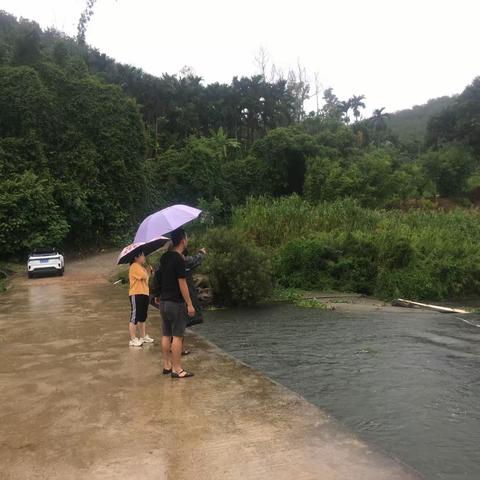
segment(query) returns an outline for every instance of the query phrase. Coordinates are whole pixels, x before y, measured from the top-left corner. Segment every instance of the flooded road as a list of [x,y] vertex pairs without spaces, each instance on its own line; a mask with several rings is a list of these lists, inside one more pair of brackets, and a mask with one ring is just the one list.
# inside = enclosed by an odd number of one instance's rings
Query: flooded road
[[[197,374],[193,379],[175,380],[162,375],[159,343],[136,349],[128,347],[127,327],[129,315],[127,289],[111,286],[106,277],[114,269],[115,253],[109,253],[76,263],[67,263],[66,276],[29,280],[20,277],[0,299],[0,480],[7,480],[132,480],[238,480],[242,479],[283,480],[412,480],[418,477],[409,468],[378,453],[342,427],[317,407],[257,372],[237,362],[213,345],[193,335],[187,338],[192,352],[184,366]],[[159,318],[156,311],[151,311],[147,330],[152,337],[160,339]]]
[[454,316],[406,309],[370,312],[335,312],[281,305],[250,310],[209,312],[206,323],[196,330],[234,356],[300,394],[333,415],[362,438],[419,470],[428,479],[475,480],[480,478],[480,339],[479,316],[465,316],[467,323]]

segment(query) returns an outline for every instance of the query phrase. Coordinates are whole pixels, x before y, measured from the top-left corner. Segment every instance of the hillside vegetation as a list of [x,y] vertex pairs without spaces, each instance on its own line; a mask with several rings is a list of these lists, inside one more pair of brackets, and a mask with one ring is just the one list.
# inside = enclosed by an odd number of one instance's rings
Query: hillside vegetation
[[447,107],[453,105],[455,101],[455,97],[444,96],[439,98],[431,99],[425,104],[415,106],[410,109],[405,109],[392,113],[386,122],[388,127],[399,139],[402,143],[415,143],[420,145],[423,143],[427,128],[428,123],[431,117],[440,113]]
[[[213,282],[231,293],[216,292],[225,303],[251,303],[259,299],[251,291],[268,293],[268,279],[286,286],[348,289],[386,296],[399,294],[440,298],[475,293],[480,262],[476,244],[478,216],[469,199],[480,184],[480,78],[475,79],[458,97],[437,99],[423,106],[391,116],[379,107],[369,119],[361,119],[366,100],[362,94],[340,100],[330,88],[323,92],[323,105],[317,112],[304,112],[304,101],[312,94],[303,70],[268,80],[262,75],[234,77],[229,84],[207,84],[186,68],[180,75],[153,76],[131,66],[121,64],[83,43],[52,30],[42,31],[37,24],[1,12],[0,23],[0,256],[6,258],[25,255],[31,248],[52,244],[75,250],[95,246],[128,244],[142,217],[169,204],[180,202],[197,205],[205,211],[204,224],[215,227],[206,239],[215,251],[208,266]],[[443,205],[454,211],[441,212]]]

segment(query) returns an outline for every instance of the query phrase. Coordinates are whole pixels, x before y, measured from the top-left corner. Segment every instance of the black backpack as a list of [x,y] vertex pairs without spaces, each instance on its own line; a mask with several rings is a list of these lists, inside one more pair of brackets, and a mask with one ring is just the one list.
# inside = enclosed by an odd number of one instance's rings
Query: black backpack
[[150,291],[150,296],[155,297],[160,297],[161,293],[161,267],[159,263],[154,273],[151,277],[149,289]]

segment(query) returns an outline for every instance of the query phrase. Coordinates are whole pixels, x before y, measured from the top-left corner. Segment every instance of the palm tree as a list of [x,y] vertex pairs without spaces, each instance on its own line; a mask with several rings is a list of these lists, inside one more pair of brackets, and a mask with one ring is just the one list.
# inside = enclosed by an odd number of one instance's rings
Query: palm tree
[[366,98],[365,97],[364,95],[355,95],[349,100],[352,111],[353,109],[353,114],[355,118],[355,122],[359,121],[360,114],[361,116],[360,108],[364,109],[366,106],[364,102],[362,101]]
[[349,111],[352,107],[351,99],[348,99],[350,100],[340,102],[341,109],[343,114],[343,119],[346,124],[349,124],[350,120],[348,113]]
[[380,108],[382,109],[375,109],[370,120],[372,125],[376,131],[383,131],[387,129],[387,126],[386,119],[390,118],[390,114],[386,113],[383,113],[385,109],[385,107]]
[[217,131],[211,131],[211,137],[212,141],[216,146],[218,150],[222,152],[223,161],[227,159],[228,149],[236,149],[240,148],[240,143],[236,139],[228,138],[221,126]]

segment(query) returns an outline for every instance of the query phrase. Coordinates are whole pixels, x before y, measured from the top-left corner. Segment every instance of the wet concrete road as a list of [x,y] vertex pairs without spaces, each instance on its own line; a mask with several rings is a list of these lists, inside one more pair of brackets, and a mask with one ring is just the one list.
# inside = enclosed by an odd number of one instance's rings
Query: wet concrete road
[[[115,255],[106,254],[67,266],[66,277],[16,281],[8,293],[0,297],[0,479],[153,479],[157,480],[302,479],[406,479],[417,478],[407,468],[375,452],[346,432],[318,408],[231,358],[201,338],[189,336],[194,353],[185,364],[197,374],[193,379],[177,381],[162,376],[159,344],[135,350],[127,346],[128,298],[124,289],[110,285],[106,279],[111,270]],[[160,337],[158,316],[152,311],[149,332],[155,339]]]

